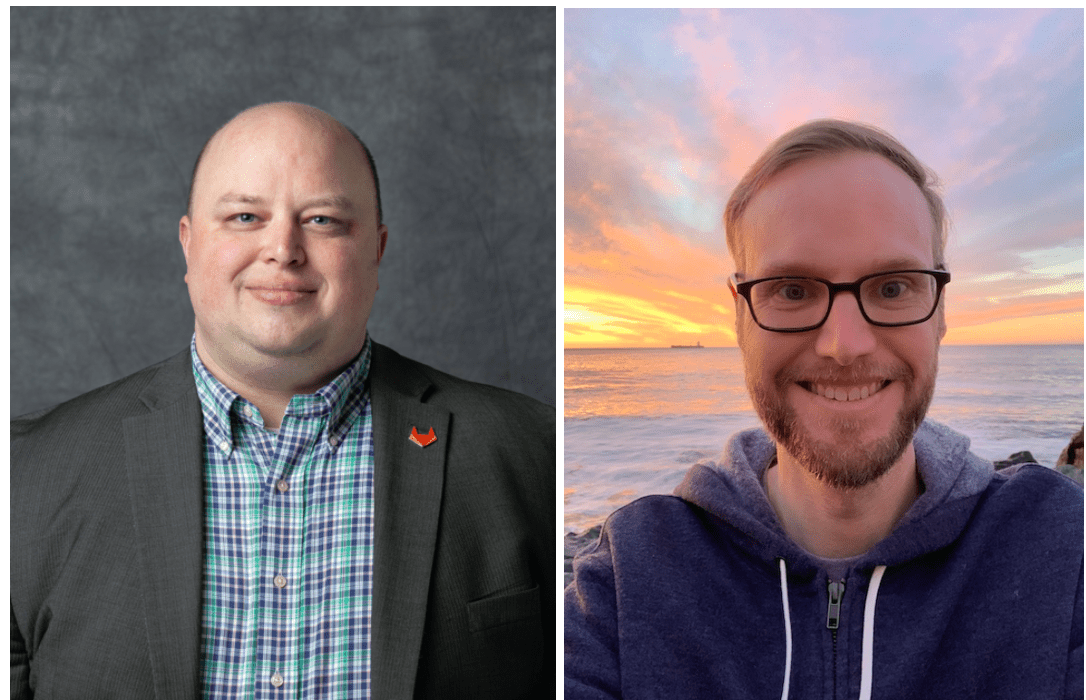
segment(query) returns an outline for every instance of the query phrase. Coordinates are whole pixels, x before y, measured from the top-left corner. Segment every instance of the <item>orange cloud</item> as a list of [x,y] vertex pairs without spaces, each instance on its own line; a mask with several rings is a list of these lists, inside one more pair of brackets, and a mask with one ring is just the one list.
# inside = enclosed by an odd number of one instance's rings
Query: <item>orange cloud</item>
[[1084,317],[1083,310],[1075,312],[1027,317],[1008,318],[981,324],[959,327],[950,327],[943,342],[950,345],[1027,344],[1083,344],[1083,331]]
[[726,252],[697,245],[666,231],[658,224],[650,223],[637,232],[604,222],[599,223],[600,230],[610,243],[606,252],[566,249],[564,331],[565,347],[658,347],[673,344],[734,345],[734,307],[726,282],[731,264]]
[[[944,342],[948,344],[1024,344],[1083,343],[1083,297],[1077,296],[1072,298],[1040,300],[1015,303],[992,303],[986,308],[947,313],[948,332]],[[984,305],[983,300],[972,300],[974,307]]]

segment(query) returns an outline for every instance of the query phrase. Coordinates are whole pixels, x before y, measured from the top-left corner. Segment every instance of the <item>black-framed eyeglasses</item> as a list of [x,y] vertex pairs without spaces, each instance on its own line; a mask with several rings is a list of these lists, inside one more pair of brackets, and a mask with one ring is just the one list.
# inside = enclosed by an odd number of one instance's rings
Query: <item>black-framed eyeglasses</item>
[[882,327],[894,327],[918,324],[928,320],[934,314],[944,287],[951,279],[950,273],[943,270],[898,270],[867,275],[849,283],[835,283],[819,278],[789,276],[771,277],[742,282],[734,274],[728,279],[732,292],[745,298],[754,320],[763,329],[776,332],[803,332],[819,328],[828,318],[835,296],[841,292],[851,292],[856,299],[861,313],[868,323]]

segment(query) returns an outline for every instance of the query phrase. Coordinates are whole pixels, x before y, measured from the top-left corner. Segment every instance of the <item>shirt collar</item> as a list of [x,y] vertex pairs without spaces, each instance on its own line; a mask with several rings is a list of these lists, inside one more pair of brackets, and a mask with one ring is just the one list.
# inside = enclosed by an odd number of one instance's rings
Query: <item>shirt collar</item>
[[[368,332],[362,350],[335,378],[312,394],[294,395],[284,413],[304,420],[327,414],[328,438],[333,446],[337,445],[360,414],[368,397],[367,381],[372,351]],[[254,405],[221,383],[204,365],[197,352],[194,333],[190,346],[194,376],[204,417],[204,426],[209,440],[225,451],[232,447],[231,412],[243,419],[242,412],[246,406],[256,409]]]

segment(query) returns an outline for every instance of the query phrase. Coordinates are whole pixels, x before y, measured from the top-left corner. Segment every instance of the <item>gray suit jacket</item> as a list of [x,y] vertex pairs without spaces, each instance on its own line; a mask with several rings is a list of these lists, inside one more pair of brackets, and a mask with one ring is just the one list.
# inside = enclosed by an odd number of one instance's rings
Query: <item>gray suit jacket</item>
[[[199,697],[202,568],[203,560],[202,416],[187,352],[51,409],[12,421],[11,612],[13,697],[179,699]],[[518,394],[457,379],[374,344],[370,381],[373,410],[375,463],[375,574],[372,613],[372,691],[374,699],[554,697],[555,463],[555,409]],[[423,435],[433,426],[438,441],[424,449],[408,440],[413,426]]]

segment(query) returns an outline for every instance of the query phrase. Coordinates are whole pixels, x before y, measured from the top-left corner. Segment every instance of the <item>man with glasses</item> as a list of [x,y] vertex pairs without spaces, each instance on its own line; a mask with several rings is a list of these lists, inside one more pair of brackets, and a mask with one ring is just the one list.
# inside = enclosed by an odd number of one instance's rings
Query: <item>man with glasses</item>
[[695,465],[673,496],[650,496],[610,516],[598,541],[574,560],[574,580],[566,592],[566,698],[746,698],[793,697],[966,698],[1083,697],[1082,490],[1058,472],[1033,464],[1000,471],[968,451],[968,439],[924,418],[934,392],[939,344],[946,330],[942,291],[951,278],[944,261],[946,214],[931,173],[897,141],[880,129],[824,119],[800,126],[773,142],[733,191],[724,218],[736,272],[730,281],[748,388],[764,428],[732,437],[720,462]]

